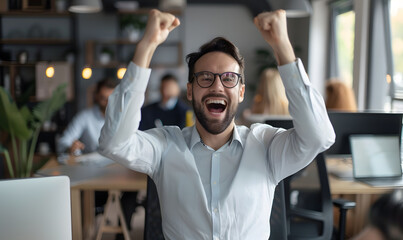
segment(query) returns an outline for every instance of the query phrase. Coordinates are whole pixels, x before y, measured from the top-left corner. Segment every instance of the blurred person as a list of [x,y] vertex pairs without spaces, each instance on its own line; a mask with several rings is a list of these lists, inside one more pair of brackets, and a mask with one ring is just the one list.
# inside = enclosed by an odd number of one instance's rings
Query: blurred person
[[353,89],[349,87],[346,83],[338,79],[330,79],[326,85],[326,106],[328,110],[348,111],[353,112],[357,111],[357,106]]
[[[61,137],[57,142],[57,151],[61,156],[57,158],[59,162],[64,163],[70,156],[62,156],[66,153],[73,156],[78,156],[82,154],[87,154],[97,152],[99,144],[98,143],[98,139],[100,135],[101,129],[105,122],[105,114],[109,96],[111,95],[118,83],[117,80],[110,78],[105,78],[97,82],[93,98],[95,103],[92,107],[86,109],[79,112],[68,125]],[[95,191],[95,205],[97,214],[103,212],[103,207],[108,199],[108,192],[104,191]],[[105,161],[103,156],[99,155],[99,161]]]
[[161,97],[160,101],[153,103],[143,107],[141,111],[141,120],[139,128],[141,130],[145,130],[150,129],[156,127],[160,127],[164,125],[173,125],[178,126],[181,128],[185,127],[186,123],[186,115],[190,108],[186,103],[179,99],[180,93],[180,89],[177,78],[171,74],[166,74],[161,78],[160,89],[160,93]]
[[403,240],[403,189],[399,189],[393,191],[389,193],[384,194],[371,206],[369,214],[369,223],[353,240]]
[[285,89],[281,79],[281,77],[277,69],[270,68],[263,71],[260,77],[259,84],[254,97],[252,106],[250,110],[252,114],[283,115],[289,115],[288,106],[288,100],[285,93]]
[[57,152],[60,154],[66,152],[70,154],[77,155],[96,152],[98,148],[98,141],[101,129],[105,122],[105,113],[108,101],[108,97],[112,94],[118,82],[111,78],[105,78],[98,82],[96,85],[94,96],[95,105],[78,113],[69,124],[57,142]]

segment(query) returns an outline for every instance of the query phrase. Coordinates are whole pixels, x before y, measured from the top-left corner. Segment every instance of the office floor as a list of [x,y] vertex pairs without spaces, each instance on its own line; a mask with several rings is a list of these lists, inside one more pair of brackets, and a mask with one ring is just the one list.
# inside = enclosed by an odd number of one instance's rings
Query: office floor
[[[138,207],[132,217],[131,226],[130,237],[131,235],[131,240],[143,240],[144,223],[145,215],[145,209],[142,207]],[[102,238],[102,240],[115,240],[115,235],[113,234],[104,234]],[[99,226],[101,218],[97,218],[97,226]]]

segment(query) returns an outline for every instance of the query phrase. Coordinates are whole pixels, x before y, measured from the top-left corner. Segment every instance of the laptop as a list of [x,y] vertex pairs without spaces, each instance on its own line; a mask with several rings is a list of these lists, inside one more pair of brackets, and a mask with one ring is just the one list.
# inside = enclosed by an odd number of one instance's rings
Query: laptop
[[375,187],[396,187],[403,186],[402,168],[401,157],[400,158],[399,136],[395,135],[372,135],[364,134],[362,135],[350,135],[349,139],[351,148],[353,167],[353,173],[354,179],[365,183]]
[[67,240],[72,240],[70,197],[70,191],[69,178],[65,176],[58,176],[56,177],[30,178],[11,180],[4,180],[0,181],[0,239],[15,240],[27,239],[34,240],[44,240],[48,239]]

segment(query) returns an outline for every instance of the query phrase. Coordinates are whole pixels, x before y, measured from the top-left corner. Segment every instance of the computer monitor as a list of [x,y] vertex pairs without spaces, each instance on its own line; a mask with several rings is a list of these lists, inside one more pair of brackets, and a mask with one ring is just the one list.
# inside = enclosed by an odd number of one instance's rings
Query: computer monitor
[[402,128],[402,114],[396,113],[372,112],[329,112],[328,114],[336,134],[336,141],[326,152],[327,155],[351,155],[351,151],[349,141],[349,136],[355,134],[396,135],[400,136]]
[[0,181],[0,239],[19,239],[42,240],[47,239],[72,240],[70,197],[70,182],[68,177],[64,176],[56,176],[54,177],[28,178],[13,180],[4,180]]
[[[369,134],[392,135],[401,135],[402,125],[402,114],[396,113],[372,112],[328,112],[329,118],[334,128],[336,135],[336,141],[325,153],[328,155],[346,155],[351,156],[351,153],[349,141],[349,136],[355,134]],[[268,119],[264,123],[277,127],[281,127],[286,129],[294,127],[293,126],[292,120],[282,119]]]

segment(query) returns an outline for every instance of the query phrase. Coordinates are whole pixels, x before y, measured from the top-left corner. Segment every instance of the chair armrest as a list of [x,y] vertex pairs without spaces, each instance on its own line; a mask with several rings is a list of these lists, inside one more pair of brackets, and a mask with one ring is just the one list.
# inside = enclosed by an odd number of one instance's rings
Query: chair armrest
[[333,199],[332,201],[334,206],[338,207],[340,209],[351,209],[355,207],[356,206],[356,202],[344,199],[340,199],[342,198],[338,199]]

